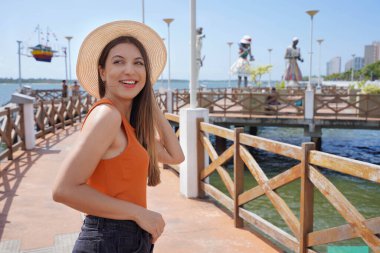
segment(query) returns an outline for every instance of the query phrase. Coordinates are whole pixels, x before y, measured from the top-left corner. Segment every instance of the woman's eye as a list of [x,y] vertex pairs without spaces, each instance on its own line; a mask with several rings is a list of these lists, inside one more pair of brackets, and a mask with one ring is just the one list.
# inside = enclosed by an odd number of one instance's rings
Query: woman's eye
[[112,63],[117,64],[119,64],[123,62],[120,60],[116,60]]
[[135,63],[137,64],[138,65],[144,66],[144,62],[139,61]]

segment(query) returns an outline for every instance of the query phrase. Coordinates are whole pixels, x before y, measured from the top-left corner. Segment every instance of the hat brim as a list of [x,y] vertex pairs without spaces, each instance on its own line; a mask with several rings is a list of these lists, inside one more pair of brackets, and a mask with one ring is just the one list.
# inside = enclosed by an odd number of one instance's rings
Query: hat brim
[[157,81],[165,66],[167,58],[166,49],[165,45],[161,37],[152,29],[144,24],[134,21],[124,21],[117,21],[105,24],[92,31],[84,40],[79,51],[76,70],[78,80],[82,86],[88,93],[97,98],[100,98],[98,88],[98,63],[100,55],[105,46],[111,41],[122,36],[130,36],[135,38],[141,42],[145,49],[150,63],[150,80],[152,85]]

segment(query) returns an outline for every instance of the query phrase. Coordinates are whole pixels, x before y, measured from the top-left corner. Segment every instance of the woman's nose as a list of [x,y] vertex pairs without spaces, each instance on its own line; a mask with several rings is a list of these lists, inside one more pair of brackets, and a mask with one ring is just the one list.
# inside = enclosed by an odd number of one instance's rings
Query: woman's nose
[[131,62],[127,62],[124,66],[124,73],[129,74],[130,74],[134,72],[134,64]]

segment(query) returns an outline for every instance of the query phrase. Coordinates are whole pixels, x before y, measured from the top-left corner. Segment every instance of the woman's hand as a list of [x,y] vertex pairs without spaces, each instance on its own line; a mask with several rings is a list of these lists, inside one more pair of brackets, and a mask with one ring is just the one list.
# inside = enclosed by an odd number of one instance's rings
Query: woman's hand
[[156,212],[145,209],[141,214],[137,217],[136,222],[140,227],[152,235],[152,244],[154,244],[161,235],[163,233],[165,225],[165,221],[163,219],[162,215]]

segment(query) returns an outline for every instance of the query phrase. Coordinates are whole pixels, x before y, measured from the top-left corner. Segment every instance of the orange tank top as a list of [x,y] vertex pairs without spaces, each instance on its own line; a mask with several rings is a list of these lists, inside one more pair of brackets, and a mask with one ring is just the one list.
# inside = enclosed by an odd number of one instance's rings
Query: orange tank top
[[[135,130],[127,120],[125,116],[121,114],[123,127],[127,136],[127,146],[123,152],[117,156],[109,159],[102,159],[99,163],[87,182],[89,186],[109,196],[136,204],[145,208],[147,207],[146,200],[146,194],[149,160],[149,154],[136,138]],[[101,104],[108,104],[113,105],[110,99],[102,99],[95,103],[87,114],[83,124],[84,125],[88,116],[95,107]]]

